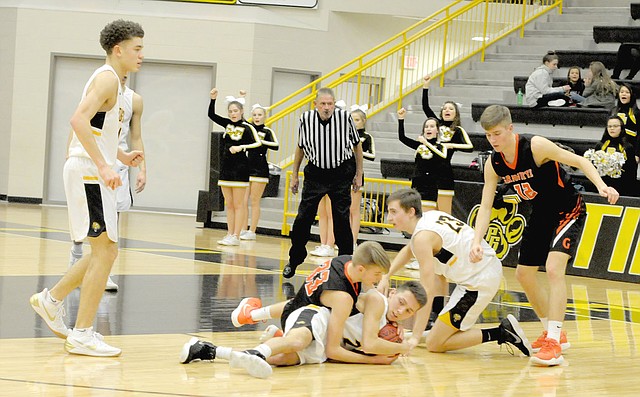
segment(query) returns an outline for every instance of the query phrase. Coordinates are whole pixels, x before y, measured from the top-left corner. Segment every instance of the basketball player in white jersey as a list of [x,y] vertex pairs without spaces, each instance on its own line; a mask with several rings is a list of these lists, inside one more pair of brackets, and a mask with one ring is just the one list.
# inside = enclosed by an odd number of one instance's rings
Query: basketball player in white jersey
[[[143,109],[143,104],[142,97],[127,86],[126,85],[127,76],[123,76],[121,87],[123,91],[121,103],[124,115],[119,136],[119,147],[125,152],[129,151],[129,140],[133,150],[139,150],[144,152],[141,129],[141,120]],[[125,165],[121,161],[117,160],[115,169],[119,174],[123,184],[116,189],[117,205],[116,203],[117,212],[128,211],[132,204],[133,200],[129,182],[129,166]],[[139,193],[144,190],[146,183],[146,164],[144,160],[139,163],[139,171],[136,180],[135,192]],[[74,241],[71,249],[69,266],[71,266],[83,256],[82,241]],[[109,275],[105,288],[106,291],[118,291],[118,286]]]
[[[390,364],[400,354],[407,354],[412,347],[407,342],[397,343],[379,338],[379,331],[388,324],[408,319],[426,304],[427,297],[424,289],[418,281],[409,281],[390,291],[389,299],[373,288],[359,295],[356,305],[358,312],[347,319],[344,325],[341,344],[345,349],[386,358],[382,361],[369,361],[375,364]],[[288,352],[271,355],[265,359],[241,362],[232,365],[246,369],[249,374],[256,377],[265,377],[271,374],[271,365],[282,366],[323,363],[327,360],[326,347],[331,310],[326,307],[311,304],[294,310],[287,318],[283,336],[270,339],[254,349],[243,351],[251,355],[261,356],[262,346],[288,345]],[[184,364],[199,360],[212,360],[226,356],[224,349],[230,352],[231,348],[218,346],[193,338],[183,346],[179,360]]]
[[393,261],[389,273],[384,275],[378,287],[379,291],[385,291],[389,284],[389,278],[414,256],[419,262],[420,280],[427,292],[429,300],[426,306],[417,314],[410,343],[416,346],[424,331],[434,297],[430,291],[438,290],[437,285],[445,280],[457,284],[448,302],[440,312],[434,325],[426,337],[426,348],[432,352],[443,352],[465,348],[488,342],[508,343],[516,347],[526,356],[530,356],[531,347],[516,319],[511,314],[501,321],[498,327],[487,329],[472,329],[479,316],[492,300],[499,288],[502,277],[502,264],[491,247],[483,240],[484,257],[479,261],[472,264],[469,256],[474,237],[474,230],[470,226],[446,213],[434,210],[429,210],[423,214],[420,194],[412,189],[404,189],[391,194],[388,199],[388,221],[401,231],[412,234],[411,243],[401,250]]
[[[74,132],[64,169],[64,181],[72,241],[81,241],[88,237],[91,247],[91,254],[85,256],[75,263],[54,287],[33,295],[30,300],[31,306],[57,336],[66,339],[65,350],[69,353],[94,356],[119,356],[122,350],[107,344],[101,335],[93,331],[93,324],[109,273],[118,253],[117,244],[118,237],[115,189],[123,183],[114,168],[117,159],[130,166],[137,166],[143,159],[143,153],[139,151],[125,152],[118,148],[118,135],[123,114],[120,104],[122,75],[139,70],[143,59],[142,53],[144,32],[139,24],[129,21],[118,20],[108,24],[100,33],[100,43],[106,54],[105,64],[94,72],[85,86],[81,100],[70,121]],[[63,300],[71,291],[81,286],[79,306],[75,326],[71,332],[65,325]]]

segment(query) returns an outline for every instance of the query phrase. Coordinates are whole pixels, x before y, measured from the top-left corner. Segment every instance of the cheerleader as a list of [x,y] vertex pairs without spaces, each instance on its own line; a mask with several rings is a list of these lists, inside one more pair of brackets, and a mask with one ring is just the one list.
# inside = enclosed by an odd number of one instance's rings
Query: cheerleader
[[[436,118],[440,124],[439,131],[439,138],[443,146],[447,148],[447,155],[450,162],[455,151],[472,152],[473,146],[467,133],[464,128],[460,125],[460,113],[458,105],[452,101],[446,101],[442,106],[439,117],[433,112],[429,105],[428,94],[428,90],[431,79],[431,76],[425,76],[423,80],[422,106],[425,114],[428,117]],[[454,181],[452,168],[448,167],[447,173],[438,175],[438,197],[437,202],[439,210],[451,214],[452,210],[452,202],[454,194]]]
[[616,189],[621,195],[630,196],[635,196],[638,194],[637,189],[637,176],[638,164],[635,157],[633,146],[631,142],[632,138],[625,133],[625,128],[624,123],[621,117],[616,115],[608,118],[607,125],[601,140],[594,148],[595,151],[601,150],[608,154],[617,152],[622,153],[625,161],[621,169],[622,172],[615,175],[606,175],[602,176],[602,180],[608,185]]
[[249,201],[251,205],[251,223],[248,230],[243,229],[240,234],[240,240],[256,240],[256,231],[260,216],[260,201],[264,191],[269,181],[269,169],[267,159],[267,150],[278,150],[279,144],[274,132],[269,128],[264,125],[267,109],[259,104],[252,105],[252,120],[250,124],[254,127],[260,139],[261,146],[248,151],[249,167],[249,187],[246,191],[244,200],[246,209],[245,214],[244,221],[242,222],[243,228],[247,226]]
[[218,241],[219,244],[234,246],[239,245],[239,237],[247,209],[244,204],[245,192],[249,184],[249,161],[245,151],[261,146],[261,142],[257,132],[252,125],[246,122],[243,117],[243,108],[244,98],[227,97],[229,119],[215,114],[215,104],[219,89],[213,88],[210,93],[211,99],[208,112],[209,118],[217,124],[225,128],[222,141],[223,148],[222,153],[222,163],[218,185],[222,190],[227,209],[227,217],[228,233],[223,239]]
[[421,196],[423,210],[434,209],[437,207],[439,175],[449,172],[451,166],[448,156],[448,149],[439,140],[438,132],[441,126],[436,118],[431,117],[424,121],[422,133],[417,140],[413,140],[405,135],[404,126],[404,118],[406,114],[406,110],[402,107],[398,112],[398,133],[400,141],[407,146],[416,150],[414,171],[412,177],[412,182],[411,187],[419,192]]

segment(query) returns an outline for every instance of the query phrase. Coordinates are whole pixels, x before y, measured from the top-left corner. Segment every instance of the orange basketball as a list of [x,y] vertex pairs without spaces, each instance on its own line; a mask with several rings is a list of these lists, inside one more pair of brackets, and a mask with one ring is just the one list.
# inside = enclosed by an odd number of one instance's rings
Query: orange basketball
[[398,328],[397,324],[392,323],[388,323],[379,330],[378,336],[383,339],[391,342],[402,343],[403,340],[399,332],[399,328]]

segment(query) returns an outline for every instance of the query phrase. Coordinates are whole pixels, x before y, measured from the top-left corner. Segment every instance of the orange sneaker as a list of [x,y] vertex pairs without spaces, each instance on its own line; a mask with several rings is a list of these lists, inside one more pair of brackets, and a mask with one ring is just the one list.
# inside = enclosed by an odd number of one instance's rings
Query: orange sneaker
[[[541,348],[545,339],[547,338],[547,331],[543,331],[539,338],[531,344],[532,350],[536,354]],[[568,341],[566,332],[563,330],[561,331],[560,344],[563,352],[569,349],[571,345]]]
[[232,312],[231,316],[232,322],[235,327],[240,327],[243,325],[254,324],[257,322],[251,319],[251,311],[262,307],[260,298],[249,298],[245,298],[241,301],[236,309]]
[[553,366],[562,364],[564,361],[562,354],[562,349],[558,341],[550,338],[545,338],[542,346],[539,351],[539,352],[532,356],[530,361],[535,365],[544,366]]

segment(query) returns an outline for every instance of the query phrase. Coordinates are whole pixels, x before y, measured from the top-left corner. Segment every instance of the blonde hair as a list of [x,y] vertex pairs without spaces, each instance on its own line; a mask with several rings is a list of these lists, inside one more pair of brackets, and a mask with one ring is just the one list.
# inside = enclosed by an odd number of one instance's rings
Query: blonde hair
[[507,126],[512,124],[512,120],[510,112],[508,108],[504,106],[500,105],[491,105],[484,110],[480,118],[481,125],[484,130],[488,130],[496,126],[500,125]]
[[352,256],[352,263],[356,265],[361,265],[366,268],[372,266],[379,266],[386,273],[388,273],[391,265],[389,257],[382,246],[378,242],[372,241],[366,241],[358,246]]

